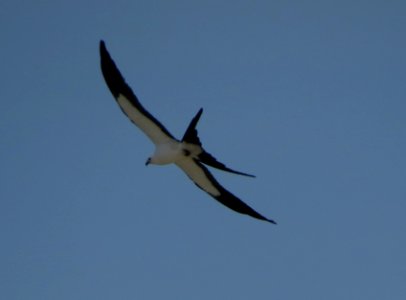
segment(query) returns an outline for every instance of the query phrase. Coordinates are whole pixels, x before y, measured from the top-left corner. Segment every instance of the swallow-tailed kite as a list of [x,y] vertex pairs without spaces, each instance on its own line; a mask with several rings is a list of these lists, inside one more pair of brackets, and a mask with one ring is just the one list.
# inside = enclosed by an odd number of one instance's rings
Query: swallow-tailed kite
[[222,163],[218,161],[210,154],[204,150],[200,141],[196,127],[203,110],[201,108],[196,115],[191,121],[181,141],[177,140],[164,126],[143,107],[131,89],[126,83],[124,79],[106,48],[104,41],[100,41],[101,70],[108,87],[125,115],[150,138],[155,145],[155,153],[146,161],[146,165],[151,164],[163,165],[167,164],[174,163],[183,170],[190,179],[200,188],[222,204],[235,211],[262,220],[276,224],[276,222],[263,216],[221,186],[209,171],[203,164],[225,171],[237,174],[251,177],[255,176],[233,170],[227,167]]

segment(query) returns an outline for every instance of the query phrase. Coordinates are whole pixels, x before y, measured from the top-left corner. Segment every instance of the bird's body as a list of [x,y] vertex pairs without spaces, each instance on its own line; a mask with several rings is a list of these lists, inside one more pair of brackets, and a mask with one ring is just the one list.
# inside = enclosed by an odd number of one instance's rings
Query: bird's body
[[159,165],[164,165],[168,164],[175,163],[185,158],[184,151],[183,152],[184,146],[180,142],[173,140],[168,140],[170,141],[160,144],[156,145],[154,154],[149,158],[149,163]]
[[196,157],[200,154],[201,150],[194,145],[189,144],[172,139],[166,142],[162,143],[156,145],[154,153],[148,160],[148,164],[164,165],[168,164],[181,162],[181,161],[190,157]]
[[150,164],[163,165],[174,163],[183,170],[186,174],[196,185],[222,204],[237,212],[248,215],[255,218],[277,224],[272,220],[264,217],[221,186],[213,176],[203,164],[228,172],[245,176],[254,177],[253,175],[233,170],[218,161],[202,147],[196,128],[196,126],[204,109],[200,109],[196,115],[191,121],[182,139],[178,140],[156,119],[143,107],[131,89],[126,83],[107,50],[103,41],[100,44],[101,66],[103,75],[109,88],[121,109],[135,125],[141,129],[150,139],[155,145],[155,151],[151,157],[146,161],[146,165]]

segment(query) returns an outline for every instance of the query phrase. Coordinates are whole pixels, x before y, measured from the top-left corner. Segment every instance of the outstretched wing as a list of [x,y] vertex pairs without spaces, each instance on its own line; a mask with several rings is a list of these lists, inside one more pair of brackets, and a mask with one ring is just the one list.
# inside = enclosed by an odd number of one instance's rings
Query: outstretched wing
[[174,138],[164,126],[156,119],[143,107],[130,87],[126,84],[125,80],[121,74],[106,48],[104,41],[100,41],[100,46],[101,68],[106,83],[121,109],[135,125],[139,128],[151,139],[154,144],[160,144]]
[[270,222],[271,223],[276,224],[276,222],[263,216],[221,186],[205,166],[195,159],[189,158],[180,161],[176,163],[187,175],[197,186],[218,201],[229,208],[237,212],[251,216],[251,217]]

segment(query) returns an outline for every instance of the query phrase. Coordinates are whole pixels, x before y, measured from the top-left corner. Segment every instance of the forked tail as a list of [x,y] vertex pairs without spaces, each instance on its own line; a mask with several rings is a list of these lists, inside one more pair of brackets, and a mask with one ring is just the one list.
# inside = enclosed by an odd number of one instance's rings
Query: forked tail
[[198,132],[196,128],[198,122],[203,112],[203,108],[202,107],[191,121],[181,141],[192,144],[197,145],[201,148],[202,152],[198,156],[198,160],[202,163],[215,168],[228,172],[240,175],[251,177],[256,177],[253,175],[233,170],[229,168],[222,163],[218,161],[210,154],[203,149],[201,142],[198,136]]

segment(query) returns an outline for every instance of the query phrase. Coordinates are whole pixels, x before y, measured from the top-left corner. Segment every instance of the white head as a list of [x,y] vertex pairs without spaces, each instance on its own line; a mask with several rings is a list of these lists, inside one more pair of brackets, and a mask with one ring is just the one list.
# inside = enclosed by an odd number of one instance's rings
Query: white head
[[145,165],[153,164],[160,165],[164,165],[172,163],[174,163],[181,158],[185,157],[182,150],[182,146],[181,142],[173,141],[172,140],[167,143],[160,144],[156,146],[155,151],[152,156],[149,157],[146,162]]
[[145,163],[146,167],[147,166],[150,164],[155,165],[159,165],[160,163],[160,159],[158,155],[157,157],[156,151],[152,156],[148,157],[148,158]]

